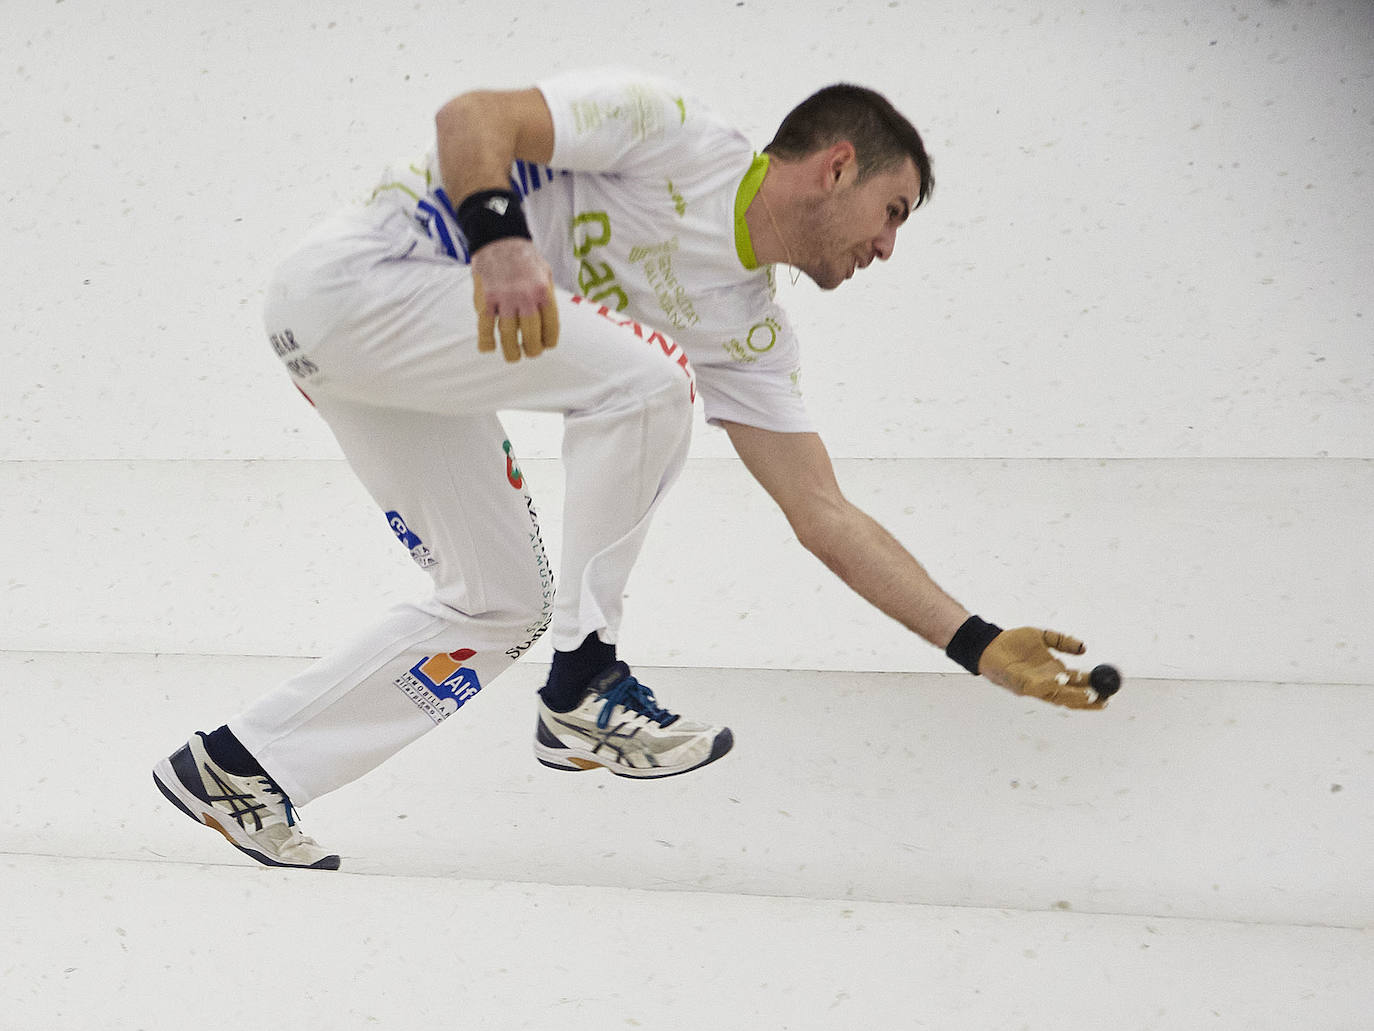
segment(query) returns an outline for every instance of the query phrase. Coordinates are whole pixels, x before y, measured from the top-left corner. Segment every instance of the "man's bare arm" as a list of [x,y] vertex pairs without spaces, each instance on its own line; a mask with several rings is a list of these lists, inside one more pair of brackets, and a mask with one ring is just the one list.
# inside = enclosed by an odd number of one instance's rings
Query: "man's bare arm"
[[[1072,708],[1099,709],[1105,704],[1090,687],[1089,673],[1068,670],[1050,649],[1081,655],[1085,646],[1070,636],[1029,627],[1006,631],[977,619],[935,583],[919,562],[885,529],[842,495],[824,442],[815,433],[779,433],[730,422],[723,424],[744,464],[780,507],[802,544],[857,593],[936,647],[947,650],[957,635],[986,633],[977,650],[978,660],[960,658],[990,680],[1015,692]],[[963,648],[950,649],[952,658]]]
[[813,433],[778,433],[734,423],[725,423],[726,430],[745,465],[783,511],[801,543],[858,594],[936,647],[944,649],[970,613],[936,584],[921,565],[886,529],[844,497],[835,478],[832,463],[820,437]]
[[[542,94],[536,89],[509,91],[480,91],[463,94],[447,102],[436,115],[437,152],[442,182],[463,221],[465,199],[497,190],[505,195],[486,199],[494,213],[478,212],[481,218],[500,220],[518,215],[518,198],[509,194],[511,166],[516,159],[545,164],[553,158],[554,136],[552,117]],[[502,235],[473,252],[474,304],[479,316],[478,350],[495,350],[498,327],[505,359],[516,362],[523,353],[531,358],[557,343],[558,321],[550,268],[527,236]],[[525,232],[522,218],[517,225]]]
[[508,188],[511,166],[517,159],[546,165],[552,159],[554,140],[552,117],[542,94],[536,88],[511,91],[474,91],[457,96],[445,104],[436,115],[438,158],[444,184],[455,204],[478,190]]

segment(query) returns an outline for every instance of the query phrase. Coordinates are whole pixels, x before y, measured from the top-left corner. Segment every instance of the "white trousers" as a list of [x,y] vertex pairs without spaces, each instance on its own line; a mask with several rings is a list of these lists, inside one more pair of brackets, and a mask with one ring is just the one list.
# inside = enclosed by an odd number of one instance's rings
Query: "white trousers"
[[[228,723],[232,731],[299,806],[359,777],[441,722],[488,685],[549,628],[555,649],[572,650],[593,632],[608,644],[617,642],[624,589],[657,505],[682,469],[690,438],[694,389],[691,367],[675,342],[560,290],[561,337],[555,350],[513,364],[477,349],[470,269],[449,259],[398,209],[375,204],[327,221],[279,268],[268,289],[265,316],[271,343],[297,383],[327,422],[351,466],[380,508],[397,538],[433,579],[434,593],[424,603],[396,605],[368,630],[271,692]],[[563,413],[566,486],[562,551],[556,594],[534,505],[497,414],[500,409]]]

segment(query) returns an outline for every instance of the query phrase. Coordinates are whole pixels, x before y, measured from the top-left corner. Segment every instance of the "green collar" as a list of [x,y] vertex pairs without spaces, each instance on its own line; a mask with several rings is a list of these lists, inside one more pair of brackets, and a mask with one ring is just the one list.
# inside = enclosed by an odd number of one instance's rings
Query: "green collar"
[[756,154],[738,188],[734,210],[734,221],[735,241],[738,255],[744,268],[752,271],[759,268],[752,245],[745,216],[747,209],[759,192],[770,163],[770,157],[766,154]]

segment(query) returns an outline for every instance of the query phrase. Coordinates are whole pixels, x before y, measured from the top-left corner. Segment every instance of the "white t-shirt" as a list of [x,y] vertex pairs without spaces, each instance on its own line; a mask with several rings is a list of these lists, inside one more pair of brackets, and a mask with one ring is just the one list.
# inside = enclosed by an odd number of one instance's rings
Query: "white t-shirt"
[[[814,428],[801,399],[799,346],[782,308],[774,301],[772,267],[758,268],[741,218],[767,167],[745,138],[668,81],[632,72],[603,70],[556,76],[537,84],[554,118],[554,154],[549,168],[518,161],[512,170],[511,186],[520,193],[533,238],[561,287],[674,338],[691,359],[708,421],[730,420],[781,432],[809,431]],[[413,216],[456,261],[467,261],[466,246],[452,216],[455,201],[443,192],[434,152],[423,167],[388,177],[383,185],[411,198]]]

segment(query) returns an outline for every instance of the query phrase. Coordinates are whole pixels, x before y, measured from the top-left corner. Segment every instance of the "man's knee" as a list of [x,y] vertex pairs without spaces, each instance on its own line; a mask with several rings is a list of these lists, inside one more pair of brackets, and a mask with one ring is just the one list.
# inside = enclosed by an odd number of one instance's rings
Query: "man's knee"
[[530,578],[519,577],[526,583],[516,585],[508,580],[505,589],[506,596],[499,607],[475,610],[468,599],[456,597],[453,592],[436,591],[432,601],[426,606],[430,613],[447,621],[453,629],[457,645],[466,645],[479,638],[487,642],[487,648],[501,642],[494,650],[504,651],[509,658],[517,659],[532,647],[548,629],[552,619],[554,594],[552,579],[545,564]]

